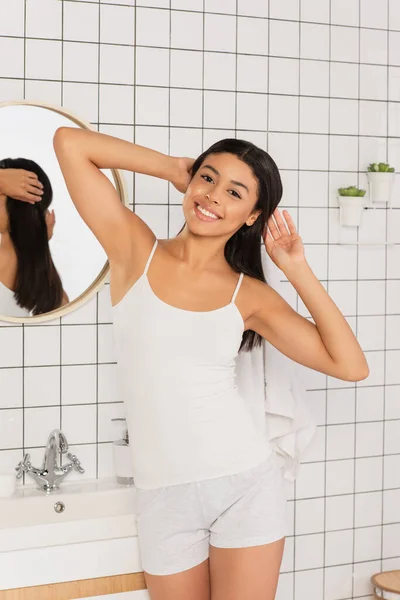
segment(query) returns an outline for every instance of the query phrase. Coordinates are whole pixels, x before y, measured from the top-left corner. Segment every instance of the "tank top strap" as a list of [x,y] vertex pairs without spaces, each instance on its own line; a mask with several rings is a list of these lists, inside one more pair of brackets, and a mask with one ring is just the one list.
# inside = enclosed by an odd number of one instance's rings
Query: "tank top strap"
[[234,303],[236,299],[238,293],[244,276],[243,272],[241,273],[240,274],[239,279],[234,292],[231,302]]
[[148,269],[150,265],[152,259],[154,255],[158,242],[158,240],[156,239],[150,254],[148,259],[144,270],[144,274],[147,274]]

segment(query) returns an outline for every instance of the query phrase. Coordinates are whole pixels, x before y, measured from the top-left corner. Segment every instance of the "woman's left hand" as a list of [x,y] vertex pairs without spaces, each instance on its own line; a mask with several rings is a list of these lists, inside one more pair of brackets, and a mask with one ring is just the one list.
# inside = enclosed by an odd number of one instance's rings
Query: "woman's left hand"
[[275,221],[270,217],[266,226],[263,237],[267,253],[273,261],[283,272],[297,263],[305,262],[304,246],[291,217],[287,210],[283,211],[285,222],[277,208],[273,214]]

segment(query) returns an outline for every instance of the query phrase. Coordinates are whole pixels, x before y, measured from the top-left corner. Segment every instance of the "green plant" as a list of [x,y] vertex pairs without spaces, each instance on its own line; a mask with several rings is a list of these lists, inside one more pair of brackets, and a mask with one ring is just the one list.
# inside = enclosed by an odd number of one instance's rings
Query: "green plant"
[[388,164],[386,163],[381,162],[379,163],[370,163],[367,170],[370,172],[391,172],[391,173],[395,171],[395,169]]
[[349,186],[346,188],[340,188],[339,187],[338,192],[340,196],[355,197],[361,197],[365,196],[366,192],[366,190],[357,188],[356,186]]

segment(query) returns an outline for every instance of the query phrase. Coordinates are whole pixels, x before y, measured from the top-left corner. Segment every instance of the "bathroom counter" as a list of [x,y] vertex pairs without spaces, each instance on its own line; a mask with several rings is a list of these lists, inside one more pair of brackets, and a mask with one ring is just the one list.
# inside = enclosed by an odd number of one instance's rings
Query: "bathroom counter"
[[0,499],[0,590],[133,573],[142,571],[139,552],[134,511],[134,487],[119,485],[113,477],[109,479],[64,482],[59,491],[47,494],[37,489],[34,484],[19,487],[12,497]]

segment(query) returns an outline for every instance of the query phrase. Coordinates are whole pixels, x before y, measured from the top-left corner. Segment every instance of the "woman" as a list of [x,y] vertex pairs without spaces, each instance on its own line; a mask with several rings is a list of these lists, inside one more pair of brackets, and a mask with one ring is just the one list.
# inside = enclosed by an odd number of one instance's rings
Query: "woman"
[[48,210],[53,198],[52,188],[48,177],[41,167],[34,161],[22,158],[14,159],[8,158],[0,161],[0,315],[19,317],[42,314],[53,310],[69,302],[68,297],[63,290],[61,280],[52,260],[49,245],[55,224],[55,213]]
[[[284,491],[281,473],[266,442],[258,436],[243,399],[238,395],[234,378],[234,360],[239,350],[248,351],[265,337],[280,351],[303,365],[347,381],[358,381],[368,376],[366,359],[349,325],[306,263],[302,242],[287,211],[284,220],[277,209],[283,191],[278,169],[268,154],[247,141],[221,140],[197,159],[176,158],[97,132],[62,127],[55,133],[54,148],[73,202],[107,253],[110,262],[111,294],[118,367],[133,454],[139,548],[151,600],[210,600],[240,600],[272,600],[275,595],[286,532]],[[184,227],[176,238],[157,240],[149,227],[120,202],[116,189],[99,169],[119,168],[167,179],[183,194]],[[260,255],[262,235],[269,255],[300,294],[317,325],[298,315],[263,279]]]

